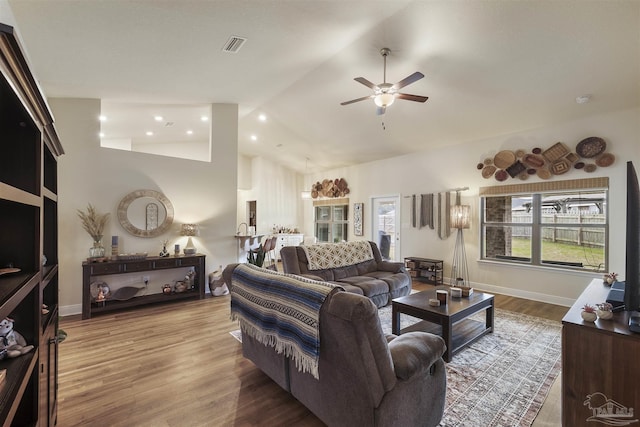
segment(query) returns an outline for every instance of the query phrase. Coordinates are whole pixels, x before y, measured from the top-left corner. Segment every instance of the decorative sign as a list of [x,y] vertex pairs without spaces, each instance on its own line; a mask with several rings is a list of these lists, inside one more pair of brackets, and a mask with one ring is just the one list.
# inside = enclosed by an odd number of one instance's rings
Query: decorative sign
[[363,203],[354,203],[354,235],[359,236],[363,236]]

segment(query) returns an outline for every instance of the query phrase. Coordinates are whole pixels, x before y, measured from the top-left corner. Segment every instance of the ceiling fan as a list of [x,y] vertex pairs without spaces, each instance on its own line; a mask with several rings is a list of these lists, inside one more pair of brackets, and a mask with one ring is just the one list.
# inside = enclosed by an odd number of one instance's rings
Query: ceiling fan
[[384,61],[384,66],[383,83],[377,85],[362,77],[358,77],[354,79],[358,82],[374,90],[374,93],[371,95],[347,101],[341,103],[341,105],[346,105],[361,101],[368,99],[373,99],[377,107],[376,114],[381,115],[385,113],[387,107],[391,105],[396,99],[402,99],[424,103],[429,97],[400,93],[398,90],[424,77],[423,73],[417,72],[413,73],[397,83],[393,84],[386,82],[386,58],[392,52],[387,48],[382,48],[380,51]]

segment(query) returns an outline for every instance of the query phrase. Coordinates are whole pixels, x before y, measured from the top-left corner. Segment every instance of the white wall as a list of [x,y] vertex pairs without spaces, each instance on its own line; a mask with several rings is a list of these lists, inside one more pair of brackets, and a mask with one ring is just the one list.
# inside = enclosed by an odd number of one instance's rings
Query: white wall
[[[521,149],[530,150],[535,147],[547,148],[560,140],[572,148],[585,137],[601,136],[608,142],[607,151],[616,155],[616,162],[608,168],[601,168],[591,174],[576,170],[551,178],[557,180],[604,176],[610,177],[609,209],[610,215],[610,271],[625,272],[625,252],[626,161],[633,160],[637,170],[640,166],[640,110],[634,109],[586,118],[554,126],[464,143],[456,146],[393,158],[324,172],[320,174],[305,176],[305,186],[327,177],[343,177],[348,181],[350,203],[364,202],[365,238],[371,239],[370,219],[371,211],[371,197],[398,194],[402,196],[401,256],[419,256],[445,260],[445,276],[449,275],[455,240],[455,233],[442,242],[435,231],[427,229],[415,229],[410,226],[410,199],[403,197],[415,194],[439,192],[458,187],[470,187],[462,196],[462,203],[471,205],[474,222],[471,228],[464,231],[467,256],[471,280],[477,288],[559,304],[570,305],[592,279],[600,275],[539,268],[509,266],[479,261],[478,193],[479,187],[503,184],[493,179],[483,179],[476,167],[477,163],[503,149]],[[309,202],[304,208],[305,224],[304,233],[313,233],[313,211]],[[540,178],[534,177],[526,182],[533,182]],[[354,228],[350,225],[350,235]]]
[[302,228],[304,218],[299,210],[300,196],[299,182],[301,178],[299,174],[289,169],[263,158],[255,157],[251,159],[250,175],[252,180],[250,189],[238,190],[237,224],[247,221],[246,210],[246,201],[256,200],[257,233],[264,234],[271,233],[274,224],[290,228]]
[[[111,218],[105,232],[105,247],[110,251],[110,235],[120,235],[121,252],[147,252],[153,256],[161,250],[161,240],[169,238],[171,247],[176,243],[184,247],[187,238],[178,235],[181,223],[197,223],[201,234],[193,240],[199,252],[206,254],[206,274],[218,267],[234,261],[237,181],[237,105],[217,104],[212,105],[212,133],[215,137],[211,162],[187,160],[100,147],[98,137],[99,127],[100,101],[96,99],[49,99],[56,121],[56,127],[66,154],[58,159],[60,305],[62,315],[79,313],[81,309],[82,281],[81,263],[87,258],[92,239],[82,228],[76,212],[91,203],[101,213],[110,212]],[[129,235],[118,223],[116,210],[119,202],[127,193],[140,189],[149,189],[163,192],[174,206],[175,218],[172,228],[164,235],[154,238],[140,238]]]
[[[172,157],[177,157],[191,160],[202,161],[206,161],[210,158],[209,141],[180,141],[176,142],[171,142],[151,144],[152,143],[133,143],[130,148],[133,151],[150,154],[162,155]],[[216,151],[212,155],[217,156]],[[215,145],[214,141],[211,145]]]
[[0,23],[12,26],[16,26],[15,18],[9,5],[7,0],[0,0]]

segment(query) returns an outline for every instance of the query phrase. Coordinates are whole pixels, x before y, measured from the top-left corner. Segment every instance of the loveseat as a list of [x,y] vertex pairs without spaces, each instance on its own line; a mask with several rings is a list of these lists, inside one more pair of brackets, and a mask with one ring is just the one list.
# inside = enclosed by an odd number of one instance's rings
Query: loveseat
[[[423,332],[411,332],[398,336],[384,334],[379,321],[377,308],[370,298],[345,291],[326,282],[320,282],[268,270],[245,264],[233,264],[226,267],[223,274],[226,283],[231,285],[231,316],[239,321],[242,333],[242,354],[329,426],[436,426],[442,418],[446,391],[446,373],[442,356],[445,350],[445,344],[441,337]],[[280,304],[285,311],[295,311],[294,317],[304,317],[295,308],[308,287],[318,288],[327,287],[317,310],[318,355],[314,375],[312,366],[300,364],[293,349],[280,345],[295,338],[294,329],[285,317],[273,320],[280,315],[272,310]],[[287,289],[286,294],[295,295],[290,303],[281,300],[282,289]],[[261,325],[269,326],[258,333]]]
[[384,261],[376,244],[371,241],[354,241],[356,242],[329,243],[305,246],[293,246],[283,247],[280,253],[284,272],[314,279],[328,281],[339,285],[349,292],[366,296],[370,299],[379,307],[390,304],[392,299],[410,294],[411,288],[411,279],[405,268],[403,263]]

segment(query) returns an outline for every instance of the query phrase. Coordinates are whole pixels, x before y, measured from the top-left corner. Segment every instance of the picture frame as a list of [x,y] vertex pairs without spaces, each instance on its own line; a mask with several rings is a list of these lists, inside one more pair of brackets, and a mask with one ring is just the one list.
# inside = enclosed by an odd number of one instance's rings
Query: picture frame
[[363,236],[363,203],[354,203],[354,236]]

